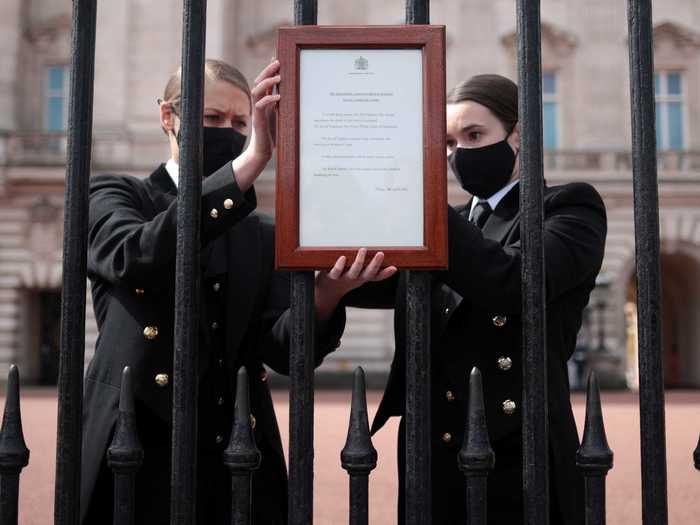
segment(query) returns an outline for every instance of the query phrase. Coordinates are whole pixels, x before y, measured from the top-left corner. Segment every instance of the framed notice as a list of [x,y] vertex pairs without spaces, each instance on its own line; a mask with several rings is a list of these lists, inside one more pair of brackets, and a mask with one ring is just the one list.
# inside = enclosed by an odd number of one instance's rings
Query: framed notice
[[329,269],[341,254],[351,259],[360,247],[385,253],[385,264],[403,268],[438,269],[447,267],[447,221],[445,115],[445,31],[443,26],[377,26],[365,27],[305,26],[279,29],[278,55],[281,65],[276,201],[276,266],[280,269]]

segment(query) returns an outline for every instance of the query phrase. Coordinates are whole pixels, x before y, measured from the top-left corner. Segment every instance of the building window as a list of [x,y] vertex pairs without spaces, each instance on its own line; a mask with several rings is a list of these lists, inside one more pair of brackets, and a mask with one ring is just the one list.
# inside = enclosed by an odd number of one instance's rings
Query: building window
[[656,129],[656,138],[658,150],[680,150],[684,148],[684,90],[682,73],[677,71],[655,73]]
[[69,67],[62,65],[54,65],[46,68],[45,91],[45,110],[44,127],[47,132],[64,132],[67,127]]
[[543,131],[543,148],[546,150],[554,150],[559,148],[559,110],[560,112],[558,97],[558,80],[556,72],[552,71],[545,71],[542,75]]

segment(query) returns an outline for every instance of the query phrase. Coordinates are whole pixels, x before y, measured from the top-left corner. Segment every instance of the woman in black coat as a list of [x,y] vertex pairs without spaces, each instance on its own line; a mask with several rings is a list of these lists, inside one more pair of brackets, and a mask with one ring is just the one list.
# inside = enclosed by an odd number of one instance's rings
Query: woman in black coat
[[[518,525],[523,522],[522,469],[522,421],[521,264],[518,155],[520,144],[516,84],[498,75],[479,75],[455,87],[447,98],[447,142],[449,166],[465,191],[474,196],[464,205],[448,209],[449,270],[433,274],[431,347],[432,373],[432,508],[434,524],[465,524],[465,480],[458,468],[457,455],[462,444],[468,404],[468,376],[473,366],[482,370],[489,437],[496,456],[495,468],[488,476],[488,524]],[[574,461],[579,442],[569,397],[567,362],[574,350],[581,319],[602,263],[607,226],[604,204],[595,189],[586,183],[573,183],[544,189],[544,243],[546,275],[550,480],[550,512],[552,524],[578,525],[583,523],[583,484]],[[404,416],[405,399],[405,282],[398,276],[382,283],[366,285],[346,296],[345,304],[357,306],[395,308],[396,348],[388,383],[371,430],[376,433],[391,416]],[[399,427],[399,523],[404,523],[404,501],[405,429],[403,418]]]
[[[260,74],[252,91],[240,71],[220,61],[205,61],[202,195],[201,200],[201,285],[198,368],[198,439],[197,522],[201,524],[230,524],[230,474],[223,464],[221,455],[228,443],[232,422],[237,370],[245,365],[250,378],[251,414],[256,444],[262,455],[260,468],[253,474],[253,521],[257,524],[282,524],[287,522],[286,466],[264,365],[287,374],[289,362],[289,275],[274,271],[274,227],[271,218],[254,212],[256,201],[253,183],[269,161],[274,145],[271,123],[279,98],[271,90],[280,80],[276,60]],[[81,522],[88,525],[112,522],[113,478],[105,459],[117,418],[121,370],[128,365],[133,373],[138,435],[145,451],[144,462],[136,477],[136,523],[168,524],[170,507],[175,248],[176,240],[176,198],[179,174],[178,149],[181,81],[179,72],[172,76],[159,103],[161,126],[169,141],[171,158],[145,179],[121,175],[93,176],[90,189],[88,271],[92,286],[93,304],[99,331],[94,357],[85,375],[81,494]],[[364,249],[346,271],[343,257],[330,272],[319,274],[316,281],[317,363],[338,346],[345,322],[344,309],[336,306],[345,292],[367,281],[389,277],[395,269],[381,269],[381,253],[366,266]]]

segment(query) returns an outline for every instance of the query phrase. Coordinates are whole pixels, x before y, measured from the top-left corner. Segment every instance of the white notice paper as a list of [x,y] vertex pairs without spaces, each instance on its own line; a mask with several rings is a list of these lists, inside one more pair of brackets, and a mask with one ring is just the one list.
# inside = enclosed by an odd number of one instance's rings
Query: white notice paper
[[422,51],[418,49],[302,49],[300,59],[300,247],[423,246],[423,90]]

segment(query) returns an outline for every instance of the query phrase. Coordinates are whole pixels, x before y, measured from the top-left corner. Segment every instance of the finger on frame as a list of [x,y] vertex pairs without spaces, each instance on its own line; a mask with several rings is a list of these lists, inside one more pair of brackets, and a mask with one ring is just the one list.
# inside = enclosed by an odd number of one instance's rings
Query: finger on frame
[[255,108],[258,110],[264,109],[264,108],[279,101],[281,97],[280,95],[267,95],[255,103]]
[[365,269],[362,274],[363,279],[368,280],[373,279],[374,277],[381,268],[382,263],[384,259],[384,252],[377,252],[370,262],[367,265]]
[[263,69],[263,70],[256,78],[254,82],[257,84],[265,78],[270,76],[277,72],[280,68],[280,64],[279,60],[275,59]]
[[331,279],[336,280],[341,276],[344,269],[346,265],[346,256],[342,256],[337,259],[335,264],[328,274]]

